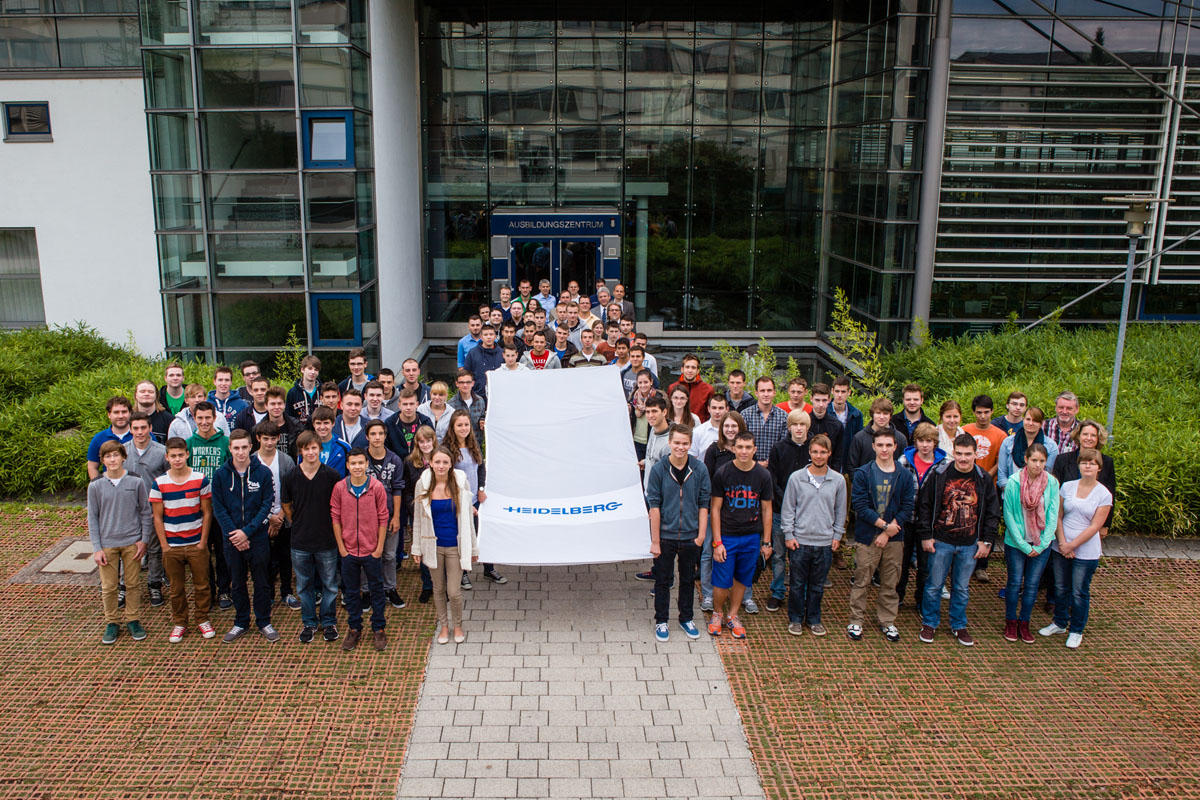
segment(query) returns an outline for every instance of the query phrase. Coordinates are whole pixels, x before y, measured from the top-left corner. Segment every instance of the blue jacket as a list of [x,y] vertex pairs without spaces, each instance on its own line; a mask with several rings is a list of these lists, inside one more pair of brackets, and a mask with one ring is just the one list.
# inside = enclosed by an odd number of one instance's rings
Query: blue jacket
[[872,481],[872,471],[875,461],[873,460],[855,470],[852,483],[851,504],[856,516],[855,527],[855,542],[869,545],[882,531],[874,525],[881,518],[888,523],[895,521],[899,523],[900,529],[890,541],[903,541],[905,534],[905,526],[913,516],[917,492],[916,482],[911,471],[897,463],[893,474],[894,482],[887,505],[882,515],[878,513],[875,506],[875,493]]
[[249,537],[267,536],[267,522],[274,500],[274,488],[271,470],[253,458],[244,476],[239,474],[229,459],[215,473],[212,481],[213,511],[222,532],[227,538],[233,531],[240,529]]
[[[842,465],[850,465],[849,458],[852,444],[856,434],[863,429],[864,425],[862,412],[847,401],[847,419],[843,426],[844,430],[842,438],[843,450]],[[836,418],[836,414],[831,403],[826,413]]]
[[475,382],[475,391],[487,396],[487,373],[503,365],[503,352],[498,345],[488,350],[480,345],[469,349],[464,358],[464,367],[472,372]]
[[346,466],[346,458],[352,448],[349,444],[335,436],[330,441],[330,447],[327,459],[325,455],[324,443],[322,443],[322,455],[323,463],[337,471],[341,477],[345,477],[347,473]]
[[699,532],[699,509],[709,507],[711,492],[711,484],[708,471],[700,460],[689,454],[684,482],[681,486],[671,474],[669,458],[665,457],[657,461],[651,469],[647,478],[646,491],[649,507],[661,509],[660,539],[683,540],[696,538]]
[[212,403],[218,413],[224,416],[230,429],[233,429],[237,415],[243,410],[249,406],[237,392],[231,392],[228,398],[222,400],[217,398],[215,390],[211,390],[207,397],[208,402]]

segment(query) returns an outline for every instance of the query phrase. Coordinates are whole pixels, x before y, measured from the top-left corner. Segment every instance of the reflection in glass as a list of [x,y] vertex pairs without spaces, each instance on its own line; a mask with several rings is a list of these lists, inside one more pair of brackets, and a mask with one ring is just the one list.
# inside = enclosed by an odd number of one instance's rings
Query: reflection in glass
[[149,0],[140,4],[141,14],[141,30],[143,45],[171,45],[186,46],[191,44],[188,20],[188,0]]
[[488,160],[486,128],[480,127],[447,127],[430,127],[426,133],[426,198],[431,202],[463,198],[485,200],[487,196]]
[[[332,234],[314,234],[309,236],[309,288],[332,289],[357,288],[360,281],[358,260],[359,259],[357,235],[352,232]],[[322,326],[322,338],[349,338],[347,337],[329,337]]]
[[211,346],[211,334],[208,316],[208,294],[168,294],[163,297],[167,347],[182,348],[199,348]]
[[299,193],[298,180],[296,174],[208,174],[206,180],[210,194],[212,230],[265,230],[298,229],[300,224]]
[[151,168],[155,170],[197,170],[195,139],[195,133],[191,115],[186,113],[151,113],[148,117]]
[[423,100],[426,123],[431,125],[444,124],[485,123],[487,118],[486,101],[486,42],[481,39],[442,39],[422,42],[423,77]]
[[174,50],[144,51],[143,56],[147,108],[171,108],[190,109],[192,105],[191,78],[191,62],[189,50]]
[[211,49],[199,50],[200,62],[201,105],[208,108],[235,107],[294,107],[295,93],[292,53],[290,49],[253,48],[249,49]]
[[207,168],[221,170],[252,168],[258,169],[295,168],[297,164],[296,122],[293,112],[209,112],[202,115],[206,133],[205,139],[206,149],[205,160]]
[[591,39],[564,39],[558,43],[558,102],[559,118],[563,121],[594,122],[619,121],[623,110],[623,43],[617,40]]
[[552,121],[554,117],[555,50],[553,41],[523,40],[490,40],[488,47],[489,99],[489,115],[493,123],[533,124]]
[[634,124],[666,124],[691,122],[692,116],[692,42],[688,40],[630,40],[627,45],[626,104],[626,120]]
[[304,288],[304,267],[300,236],[297,232],[275,234],[218,234],[210,237],[215,269],[216,287],[221,288]]
[[203,208],[199,176],[194,174],[153,175],[155,204],[156,226],[158,230],[177,230],[181,229],[198,230],[202,228],[203,218]]
[[564,203],[590,201],[613,204],[619,201],[621,196],[621,128],[617,126],[600,127],[564,127],[559,131],[557,165],[559,173],[558,197]]
[[366,3],[362,0],[297,0],[301,43],[314,44],[353,44],[366,49],[368,40]]
[[275,347],[287,339],[293,325],[304,340],[307,327],[304,296],[301,292],[278,294],[214,294],[217,334],[217,346],[260,347]]
[[291,3],[287,0],[198,0],[198,42],[208,44],[225,44],[238,45],[288,43],[292,41]]
[[329,341],[353,341],[358,339],[358,332],[354,324],[354,299],[345,297],[322,297],[318,295],[314,299],[316,317],[315,321],[315,329],[320,340]]
[[305,176],[308,211],[308,227],[317,230],[352,229],[356,224],[355,195],[355,173],[319,172],[309,172]]
[[60,18],[57,23],[58,27],[60,62],[62,67],[97,68],[113,68],[138,66],[140,37],[136,17],[89,17],[76,19]]
[[549,203],[553,197],[555,151],[554,130],[550,128],[492,126],[489,131],[489,155],[491,190],[490,195],[493,202],[530,202]]
[[54,68],[59,66],[58,51],[56,43],[54,21],[50,19],[21,19],[7,18],[2,21],[4,47],[0,47],[0,69],[31,69]]
[[307,107],[322,107],[353,106],[369,110],[369,68],[365,59],[359,52],[346,48],[321,47],[300,49],[301,89],[301,105]]
[[158,251],[161,285],[162,289],[206,288],[208,283],[208,271],[202,235],[197,234],[189,235],[172,234],[158,236]]

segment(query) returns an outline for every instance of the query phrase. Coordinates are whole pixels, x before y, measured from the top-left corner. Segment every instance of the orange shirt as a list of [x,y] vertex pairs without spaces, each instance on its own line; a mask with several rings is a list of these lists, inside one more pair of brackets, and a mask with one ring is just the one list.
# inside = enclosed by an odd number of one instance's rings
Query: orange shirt
[[[777,407],[784,411],[785,413],[789,413],[793,410],[789,400],[777,404]],[[812,413],[812,405],[806,402],[803,406],[803,410],[807,413]]]
[[974,438],[976,442],[976,462],[979,467],[989,472],[996,466],[1000,447],[1006,436],[1003,430],[994,424],[989,425],[988,429],[980,429],[977,424],[973,423],[963,426],[963,430]]

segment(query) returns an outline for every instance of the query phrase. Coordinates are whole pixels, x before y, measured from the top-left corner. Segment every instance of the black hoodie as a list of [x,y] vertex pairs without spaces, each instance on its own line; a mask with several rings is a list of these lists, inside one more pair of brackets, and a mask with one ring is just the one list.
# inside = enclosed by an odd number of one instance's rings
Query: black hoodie
[[302,387],[301,380],[297,379],[294,385],[288,391],[286,396],[285,417],[290,416],[296,419],[304,428],[311,429],[310,422],[311,414],[319,404],[320,398],[320,384],[318,380],[311,398]]

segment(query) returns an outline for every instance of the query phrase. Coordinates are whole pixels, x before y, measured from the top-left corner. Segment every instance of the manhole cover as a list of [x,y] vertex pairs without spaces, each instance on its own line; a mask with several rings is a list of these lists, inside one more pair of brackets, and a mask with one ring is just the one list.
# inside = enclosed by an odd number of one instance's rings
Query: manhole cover
[[89,541],[73,541],[39,571],[48,574],[67,574],[86,575],[95,572],[98,568],[96,563],[93,559],[93,552]]
[[49,584],[87,586],[98,586],[97,566],[93,560],[90,542],[87,538],[66,537],[56,542],[42,554],[24,567],[9,579],[9,584]]

